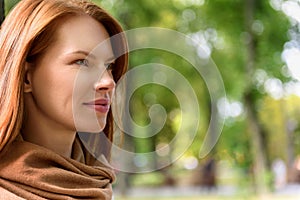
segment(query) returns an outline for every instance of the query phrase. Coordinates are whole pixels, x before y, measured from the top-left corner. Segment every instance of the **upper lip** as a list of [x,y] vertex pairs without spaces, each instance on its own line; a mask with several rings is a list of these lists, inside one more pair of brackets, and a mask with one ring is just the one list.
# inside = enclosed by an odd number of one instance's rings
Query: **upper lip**
[[101,99],[97,99],[89,102],[83,103],[86,105],[101,105],[105,106],[110,104],[110,100],[107,98],[99,98]]

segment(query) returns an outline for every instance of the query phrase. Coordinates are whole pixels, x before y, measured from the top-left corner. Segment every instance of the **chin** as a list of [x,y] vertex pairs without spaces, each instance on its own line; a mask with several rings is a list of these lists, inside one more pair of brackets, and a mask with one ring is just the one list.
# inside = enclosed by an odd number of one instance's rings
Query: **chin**
[[77,132],[94,133],[98,133],[102,131],[103,131],[104,128],[83,128],[81,129],[77,129]]
[[79,132],[97,133],[102,132],[105,127],[105,123],[93,123],[95,124],[87,123],[83,123],[81,124],[76,124],[76,131]]
[[75,126],[77,132],[82,132],[97,133],[102,132],[106,125],[106,118],[108,117],[100,116],[102,117],[97,116],[93,116],[87,115],[89,116],[81,116],[77,118],[74,118]]

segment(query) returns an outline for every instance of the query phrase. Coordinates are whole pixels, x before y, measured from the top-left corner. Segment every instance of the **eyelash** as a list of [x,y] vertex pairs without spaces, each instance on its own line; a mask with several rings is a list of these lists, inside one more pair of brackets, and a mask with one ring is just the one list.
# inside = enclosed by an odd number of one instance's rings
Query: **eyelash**
[[[74,62],[74,63],[81,66],[85,66],[88,67],[89,65],[89,63],[87,59],[79,59],[75,61]],[[80,62],[82,63],[79,63]]]
[[111,70],[112,71],[114,67],[115,63],[113,62],[111,63],[105,64],[106,70]]
[[[73,62],[76,64],[82,66],[89,67],[89,61],[86,59],[79,59]],[[106,70],[110,70],[112,71],[114,67],[115,63],[116,62],[112,62],[112,63],[105,64],[105,66]]]

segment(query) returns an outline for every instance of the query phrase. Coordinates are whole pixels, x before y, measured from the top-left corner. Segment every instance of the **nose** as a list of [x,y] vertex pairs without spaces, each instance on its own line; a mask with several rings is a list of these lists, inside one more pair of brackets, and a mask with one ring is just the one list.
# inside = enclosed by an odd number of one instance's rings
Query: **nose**
[[101,92],[101,91],[106,92],[108,92],[114,90],[115,86],[115,82],[111,73],[111,71],[109,71],[105,70],[101,75],[100,81],[99,79],[95,84],[94,87],[95,90]]

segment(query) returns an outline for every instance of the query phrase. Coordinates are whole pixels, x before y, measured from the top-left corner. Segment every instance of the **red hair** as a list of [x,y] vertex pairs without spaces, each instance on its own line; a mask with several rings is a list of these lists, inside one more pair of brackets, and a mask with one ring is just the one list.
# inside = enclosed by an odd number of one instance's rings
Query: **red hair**
[[[116,83],[126,71],[127,67],[128,58],[126,40],[123,34],[122,28],[116,20],[100,7],[87,0],[21,0],[6,18],[1,27],[0,38],[0,53],[1,57],[0,62],[0,151],[8,144],[14,140],[21,130],[24,116],[23,84],[25,75],[25,65],[26,61],[31,61],[43,53],[50,44],[55,32],[55,28],[59,23],[63,17],[86,14],[100,22],[106,29],[110,36],[120,34],[122,37],[117,37],[111,40],[114,54],[118,57],[116,61],[116,70],[112,72]],[[108,115],[107,122],[104,132],[111,142],[113,139],[113,119],[111,110]]]

